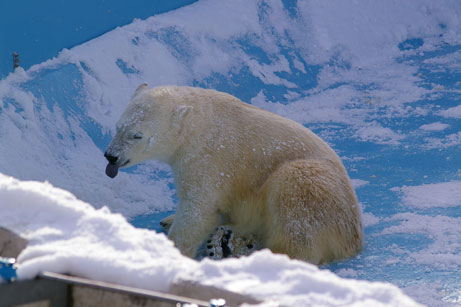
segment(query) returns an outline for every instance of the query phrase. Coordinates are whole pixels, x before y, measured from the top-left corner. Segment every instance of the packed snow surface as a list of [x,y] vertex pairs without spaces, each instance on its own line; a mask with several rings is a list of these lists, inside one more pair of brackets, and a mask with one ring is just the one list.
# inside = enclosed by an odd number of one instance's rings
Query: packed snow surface
[[[343,277],[392,282],[417,301],[430,306],[451,306],[461,303],[461,205],[460,200],[461,150],[461,2],[454,0],[383,1],[243,0],[227,1],[201,0],[192,5],[119,28],[70,50],[63,50],[58,57],[26,70],[19,69],[0,82],[0,173],[24,180],[48,181],[54,186],[65,189],[95,208],[107,207],[129,219],[133,225],[150,227],[175,207],[176,197],[170,169],[153,161],[121,172],[114,180],[105,176],[103,151],[114,134],[115,124],[136,87],[144,81],[152,86],[169,84],[199,86],[228,92],[249,103],[298,121],[325,139],[340,155],[351,177],[364,212],[365,244],[363,252],[356,257],[323,267]],[[258,257],[276,257],[262,253],[242,260],[224,261],[243,267]],[[126,240],[126,249],[151,251],[154,247],[137,245]],[[85,271],[84,264],[64,261],[75,271]],[[50,228],[45,238],[54,239],[59,231]],[[76,245],[70,235],[61,243]],[[39,214],[53,216],[55,208]],[[127,226],[122,232],[139,232]],[[285,285],[280,285],[276,293],[282,293]],[[16,215],[29,216],[25,209]],[[131,269],[120,263],[121,271]],[[137,278],[141,281],[144,275],[139,271]],[[48,247],[48,239],[40,239]]]

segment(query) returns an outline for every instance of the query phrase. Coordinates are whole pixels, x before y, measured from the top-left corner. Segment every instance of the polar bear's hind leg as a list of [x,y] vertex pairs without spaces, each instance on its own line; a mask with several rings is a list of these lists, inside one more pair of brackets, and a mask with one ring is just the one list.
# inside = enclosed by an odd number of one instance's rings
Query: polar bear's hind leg
[[[268,231],[263,244],[274,252],[287,254],[293,258],[301,259],[318,264],[349,257],[360,251],[363,238],[359,207],[354,192],[344,169],[331,161],[318,159],[298,160],[285,163],[270,176],[262,188],[263,196],[268,214],[267,227]],[[338,191],[338,189],[345,189],[345,191]]]

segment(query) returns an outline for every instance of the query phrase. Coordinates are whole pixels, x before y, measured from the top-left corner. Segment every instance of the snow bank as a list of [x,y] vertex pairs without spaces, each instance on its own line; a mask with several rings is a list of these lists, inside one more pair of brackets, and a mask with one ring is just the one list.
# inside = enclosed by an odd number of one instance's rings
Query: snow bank
[[19,256],[18,278],[23,279],[33,278],[42,271],[65,273],[92,279],[153,290],[166,291],[174,280],[187,280],[224,288],[233,291],[251,295],[267,302],[262,305],[273,306],[281,305],[290,306],[419,306],[396,287],[390,284],[343,279],[330,272],[300,261],[291,260],[285,256],[273,254],[267,250],[256,253],[249,257],[219,261],[206,260],[198,262],[182,256],[169,240],[163,235],[147,230],[134,228],[120,214],[112,214],[107,208],[95,209],[90,205],[79,200],[68,192],[54,187],[48,183],[32,182],[25,182],[0,174],[0,225],[18,233],[29,240],[28,246]]
[[192,260],[182,257],[165,235],[146,230],[134,228],[121,214],[113,214],[105,207],[98,210],[90,205],[79,200],[69,192],[53,187],[50,183],[32,182],[23,182],[0,174],[0,224],[26,238],[30,242],[19,258],[20,265],[17,276],[22,279],[32,278],[42,271],[65,273],[105,281],[127,284],[142,288],[148,285],[153,288],[165,291],[177,273],[195,264]]

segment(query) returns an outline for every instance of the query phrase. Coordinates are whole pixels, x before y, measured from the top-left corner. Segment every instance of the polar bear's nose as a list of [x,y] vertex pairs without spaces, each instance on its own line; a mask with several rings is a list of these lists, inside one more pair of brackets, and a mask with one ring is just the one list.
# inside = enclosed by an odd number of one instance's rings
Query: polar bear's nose
[[104,155],[109,162],[113,164],[115,164],[118,159],[118,157],[112,155],[106,151]]

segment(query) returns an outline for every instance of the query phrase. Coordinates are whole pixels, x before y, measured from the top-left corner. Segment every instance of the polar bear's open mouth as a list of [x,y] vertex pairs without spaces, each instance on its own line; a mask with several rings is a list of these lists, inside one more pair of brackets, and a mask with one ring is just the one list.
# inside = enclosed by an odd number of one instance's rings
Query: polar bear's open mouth
[[111,178],[115,178],[118,173],[119,166],[115,164],[111,163],[108,163],[108,164],[105,171],[107,176]]

